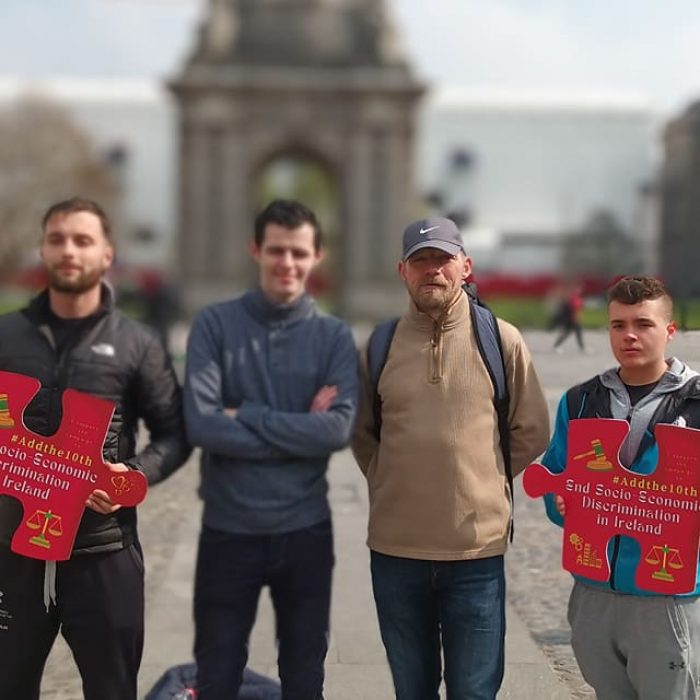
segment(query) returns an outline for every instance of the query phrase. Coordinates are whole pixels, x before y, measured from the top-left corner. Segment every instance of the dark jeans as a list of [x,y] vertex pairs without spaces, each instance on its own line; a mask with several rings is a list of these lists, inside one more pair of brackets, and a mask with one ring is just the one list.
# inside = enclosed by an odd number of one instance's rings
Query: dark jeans
[[505,611],[505,586],[503,557],[458,561],[425,561],[387,556],[371,551],[371,564],[373,588],[381,634],[391,669],[397,700],[438,700],[441,677],[441,648],[445,666],[445,682],[448,700],[494,700],[502,681],[504,669]]
[[572,332],[575,333],[578,346],[580,350],[584,350],[583,333],[581,323],[574,321],[565,324],[562,329],[554,344],[554,348],[558,348]]
[[308,528],[280,535],[236,535],[204,528],[200,537],[195,584],[194,616],[195,620],[195,656],[198,668],[199,700],[230,700],[237,697],[248,656],[248,640],[255,620],[259,595],[263,586],[268,585],[275,611],[278,646],[278,666],[284,700],[319,700],[323,699],[324,664],[328,642],[332,571],[334,563],[332,523],[328,520]]
[[39,700],[41,679],[45,663],[59,630],[71,649],[82,679],[84,700],[137,700],[137,678],[143,647],[144,601],[144,569],[139,547],[133,545],[117,552],[76,555],[72,559],[57,563],[56,580],[57,601],[47,611],[43,602],[45,562],[16,555],[3,545],[0,550],[0,697],[27,700]]

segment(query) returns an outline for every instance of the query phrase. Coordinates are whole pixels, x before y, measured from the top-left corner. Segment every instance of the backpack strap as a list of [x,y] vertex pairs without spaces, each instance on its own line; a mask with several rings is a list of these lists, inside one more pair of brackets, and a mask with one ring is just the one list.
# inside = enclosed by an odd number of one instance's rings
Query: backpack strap
[[602,385],[599,375],[573,387],[566,392],[566,400],[569,420],[584,418],[612,418],[610,406],[610,395],[608,389]]
[[[469,284],[464,286],[470,305],[470,315],[478,350],[490,376],[494,389],[494,405],[496,410],[501,447],[511,500],[510,538],[512,542],[514,531],[513,515],[514,505],[514,486],[511,460],[509,418],[509,409],[510,401],[500,333],[497,320],[491,311],[478,300],[474,285]],[[371,390],[373,398],[374,432],[376,439],[380,437],[382,418],[382,404],[378,389],[379,379],[387,360],[389,350],[399,319],[394,318],[377,325],[369,339],[367,349],[367,363]]]
[[510,400],[500,333],[497,320],[493,313],[480,302],[471,288],[466,288],[466,292],[469,300],[472,325],[478,349],[482,359],[491,379],[494,389],[494,406],[496,410],[501,447],[506,475],[510,491],[511,505],[510,539],[513,540],[514,530],[513,514],[514,510],[514,484],[512,468],[510,442],[509,413]]
[[382,419],[381,414],[382,410],[381,399],[378,390],[378,382],[387,360],[389,349],[400,318],[396,317],[383,322],[376,326],[369,339],[367,347],[367,364],[370,383],[373,399],[374,431],[375,437],[379,440],[381,429]]

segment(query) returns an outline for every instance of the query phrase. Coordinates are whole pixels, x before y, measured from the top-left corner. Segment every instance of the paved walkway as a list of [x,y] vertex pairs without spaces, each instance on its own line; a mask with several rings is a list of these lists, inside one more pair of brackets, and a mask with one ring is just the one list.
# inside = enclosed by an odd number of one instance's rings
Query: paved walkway
[[[588,700],[594,696],[581,679],[572,656],[565,617],[570,577],[560,569],[560,532],[545,520],[540,503],[526,498],[521,492],[516,499],[516,539],[507,557],[509,595],[506,678],[499,698],[518,700]],[[331,647],[327,662],[326,700],[391,700],[393,694],[370,591],[368,553],[364,543],[367,507],[365,484],[348,451],[335,455],[330,468],[331,499],[335,526],[337,565],[335,570]],[[140,527],[147,562],[147,608],[145,653],[140,682],[142,696],[168,666],[190,661],[192,641],[191,606],[193,570],[200,509],[195,493],[198,477],[195,459],[168,481],[152,490],[146,503],[139,509]],[[553,411],[564,388],[612,364],[605,334],[587,334],[589,354],[581,354],[568,343],[563,356],[551,352],[551,335],[530,332],[526,335]],[[64,644],[57,644],[50,658],[43,684],[42,700],[81,700],[76,669]],[[251,645],[251,667],[268,675],[275,675],[275,652],[273,640],[273,618],[268,598],[264,593]],[[692,333],[679,336],[671,350],[700,369],[700,334]]]
[[[326,665],[326,697],[330,700],[386,700],[393,697],[391,681],[378,631],[370,588],[368,551],[364,543],[367,506],[365,484],[349,452],[345,451],[333,459],[330,476],[337,556],[332,614],[332,639]],[[141,678],[143,691],[148,689],[163,670],[171,664],[188,660],[191,654],[192,628],[190,617],[192,579],[199,508],[191,508],[184,516],[187,520],[158,594],[149,604],[147,620],[148,636]],[[508,619],[508,663],[502,698],[537,698],[541,700],[563,700],[570,697],[550,668],[542,652],[517,614],[511,609]],[[250,667],[271,676],[276,676],[273,617],[268,595],[264,593],[251,645]]]

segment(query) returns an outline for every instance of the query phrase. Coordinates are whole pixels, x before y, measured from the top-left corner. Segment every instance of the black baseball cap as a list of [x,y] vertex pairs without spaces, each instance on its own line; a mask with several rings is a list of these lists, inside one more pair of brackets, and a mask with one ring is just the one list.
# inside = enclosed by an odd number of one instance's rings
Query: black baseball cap
[[404,231],[403,238],[403,257],[404,261],[415,252],[424,248],[437,248],[453,256],[464,251],[461,235],[457,225],[450,219],[438,217],[433,217],[416,221],[408,225]]

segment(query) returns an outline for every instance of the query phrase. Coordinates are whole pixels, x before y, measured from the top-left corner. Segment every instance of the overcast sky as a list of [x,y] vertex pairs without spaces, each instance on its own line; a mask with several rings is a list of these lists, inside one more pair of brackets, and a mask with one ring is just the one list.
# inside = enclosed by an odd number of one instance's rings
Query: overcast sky
[[[663,111],[678,111],[700,96],[700,2],[696,0],[388,0],[396,24],[403,34],[405,47],[419,75],[440,85],[449,86],[598,91],[631,93],[648,98]],[[193,31],[206,0],[0,0],[0,77],[154,77],[175,74],[193,41]]]

